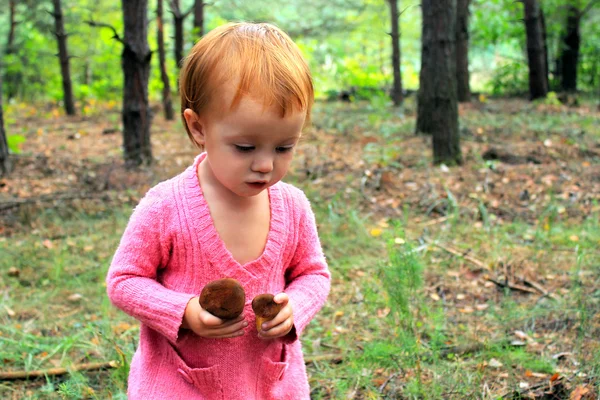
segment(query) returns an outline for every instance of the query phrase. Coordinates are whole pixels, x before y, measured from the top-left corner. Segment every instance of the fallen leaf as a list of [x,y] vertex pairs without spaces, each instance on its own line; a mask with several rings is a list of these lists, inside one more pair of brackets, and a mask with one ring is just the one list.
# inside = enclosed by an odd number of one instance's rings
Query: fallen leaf
[[440,296],[439,295],[435,293],[431,293],[429,297],[435,301],[439,301],[440,300]]
[[515,336],[519,339],[523,341],[532,341],[532,340],[525,332],[518,330],[517,329],[514,333]]
[[75,293],[67,297],[68,301],[72,302],[76,302],[80,301],[83,297],[82,295],[78,293]]
[[589,390],[585,385],[583,386],[578,386],[570,395],[569,400],[580,400],[583,396],[589,392]]
[[382,236],[381,235],[383,231],[379,228],[374,228],[370,230],[370,232],[371,236],[376,237]]
[[10,317],[12,317],[16,316],[16,315],[15,311],[10,308],[9,307],[5,305],[4,307],[7,313]]
[[488,363],[489,366],[495,368],[499,368],[503,366],[503,364],[501,362],[494,358],[492,358]]
[[386,307],[387,308],[379,309],[377,311],[377,315],[379,318],[383,318],[387,316],[390,312],[391,311],[390,308]]
[[559,373],[555,373],[551,376],[550,381],[550,382],[554,382],[555,381],[560,377]]

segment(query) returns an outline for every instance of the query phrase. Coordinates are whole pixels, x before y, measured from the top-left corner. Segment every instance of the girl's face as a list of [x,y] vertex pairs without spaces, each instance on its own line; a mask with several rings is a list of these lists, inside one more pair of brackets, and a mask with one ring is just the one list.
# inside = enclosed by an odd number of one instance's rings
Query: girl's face
[[207,155],[204,161],[208,163],[209,171],[220,185],[237,196],[246,197],[254,196],[281,180],[287,172],[296,146],[301,136],[301,131],[305,121],[306,112],[293,113],[283,118],[272,108],[265,108],[262,104],[245,95],[234,110],[225,112],[225,115],[215,115],[208,118],[200,118],[191,110],[185,110],[184,115],[189,128],[198,144],[203,145]]

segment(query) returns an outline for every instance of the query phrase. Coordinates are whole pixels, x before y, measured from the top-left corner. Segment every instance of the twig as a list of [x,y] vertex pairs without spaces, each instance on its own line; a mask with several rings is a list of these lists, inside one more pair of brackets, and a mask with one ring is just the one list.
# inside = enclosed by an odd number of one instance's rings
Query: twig
[[538,291],[535,290],[528,287],[512,283],[508,281],[504,282],[501,282],[489,277],[485,279],[495,284],[500,287],[505,287],[511,289],[533,294],[538,294]]
[[123,44],[125,44],[123,40],[119,35],[116,30],[112,25],[105,23],[98,22],[92,20],[88,21],[84,21],[84,22],[93,27],[107,28],[113,31],[113,38]]
[[545,380],[539,383],[529,387],[525,390],[521,392],[517,390],[511,390],[501,395],[501,399],[510,399],[514,398],[515,393],[519,395],[520,399],[525,394],[544,387],[547,387],[551,389],[556,386],[560,384],[564,384],[565,380],[569,382],[579,373],[578,369],[571,377],[567,377],[563,375],[560,376],[556,379],[554,381],[550,380]]
[[491,269],[481,261],[472,256],[466,255],[459,251],[449,247],[444,246],[440,244],[434,242],[429,239],[425,238],[425,241],[449,253],[462,258],[483,269],[488,271]]
[[439,223],[446,221],[448,218],[448,216],[444,216],[436,219],[430,220],[420,224],[422,226],[420,227],[425,227],[438,224]]
[[451,354],[457,356],[469,353],[476,353],[484,349],[485,349],[485,344],[478,342],[471,343],[462,345],[454,346],[440,350],[440,355],[446,357]]
[[385,381],[378,389],[379,392],[382,393],[389,382],[400,374],[401,373],[397,372],[392,374],[385,380]]
[[336,363],[340,363],[343,359],[343,355],[341,354],[331,353],[329,354],[320,354],[309,356],[304,357],[305,364],[308,364],[320,361],[332,361]]
[[105,369],[110,368],[117,368],[119,364],[117,361],[110,361],[108,362],[86,363],[84,364],[74,365],[69,368],[65,368],[61,367],[42,370],[24,371],[18,371],[0,372],[0,380],[15,380],[37,378],[41,378],[47,376],[55,376],[62,375],[77,371],[88,371]]
[[87,199],[101,198],[105,196],[105,193],[100,193],[96,194],[92,193],[72,193],[67,192],[63,193],[49,195],[45,195],[19,199],[21,198],[12,199],[8,201],[0,202],[0,212],[26,204],[60,201],[66,200]]
[[544,296],[541,297],[548,297],[553,299],[554,300],[558,300],[557,296],[549,292],[538,283],[534,281],[530,280],[527,280],[523,278],[522,280],[524,284],[530,286],[539,292]]

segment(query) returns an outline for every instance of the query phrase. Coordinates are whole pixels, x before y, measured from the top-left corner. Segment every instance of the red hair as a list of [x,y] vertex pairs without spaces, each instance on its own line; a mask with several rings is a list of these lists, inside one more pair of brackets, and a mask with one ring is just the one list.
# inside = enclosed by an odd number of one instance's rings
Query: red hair
[[[237,84],[231,104],[225,109],[232,110],[237,106],[243,96],[248,95],[264,103],[265,107],[275,107],[281,114],[282,118],[290,113],[302,111],[306,112],[306,121],[310,120],[310,114],[314,98],[314,92],[311,75],[308,66],[299,49],[289,36],[276,26],[266,23],[250,23],[242,22],[225,24],[209,32],[193,47],[184,62],[180,75],[181,114],[188,108],[200,115],[215,107],[217,93],[225,84],[233,82]],[[194,142],[185,120],[183,119],[189,137]]]

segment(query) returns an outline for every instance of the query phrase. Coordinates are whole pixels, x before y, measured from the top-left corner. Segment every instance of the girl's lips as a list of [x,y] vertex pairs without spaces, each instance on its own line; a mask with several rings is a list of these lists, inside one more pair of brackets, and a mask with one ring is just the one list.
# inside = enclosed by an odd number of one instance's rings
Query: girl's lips
[[252,187],[257,188],[261,188],[265,186],[266,186],[267,182],[248,182],[247,184]]

